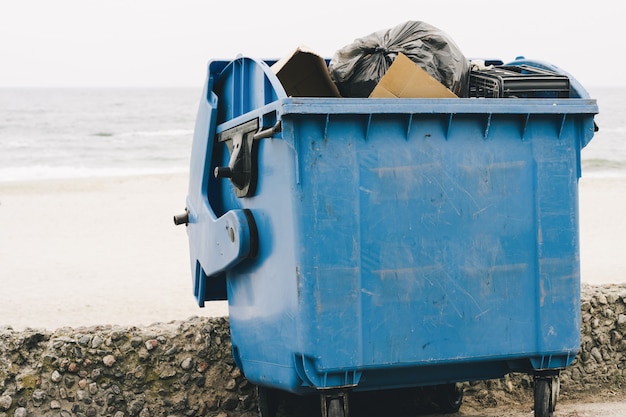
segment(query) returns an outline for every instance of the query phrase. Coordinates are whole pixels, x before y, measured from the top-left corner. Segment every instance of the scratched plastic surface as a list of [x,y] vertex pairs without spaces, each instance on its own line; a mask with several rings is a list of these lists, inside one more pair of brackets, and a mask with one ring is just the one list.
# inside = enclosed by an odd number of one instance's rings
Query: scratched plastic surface
[[[509,372],[531,372],[535,369],[559,369],[569,365],[579,350],[580,292],[578,216],[578,184],[581,149],[593,138],[596,104],[579,85],[570,99],[345,99],[288,98],[266,63],[242,57],[231,63],[215,62],[210,66],[194,138],[188,199],[190,248],[194,294],[201,305],[207,300],[228,298],[234,358],[251,382],[295,392],[350,386],[358,390],[401,387],[500,377]],[[229,151],[214,135],[256,118],[262,128],[280,122],[282,131],[257,141],[258,178],[254,195],[237,198],[228,180],[212,178],[213,168],[229,164]],[[252,213],[258,232],[258,249],[254,257],[246,256],[252,238],[239,214],[243,209]],[[228,239],[223,232],[234,228],[236,237]]]

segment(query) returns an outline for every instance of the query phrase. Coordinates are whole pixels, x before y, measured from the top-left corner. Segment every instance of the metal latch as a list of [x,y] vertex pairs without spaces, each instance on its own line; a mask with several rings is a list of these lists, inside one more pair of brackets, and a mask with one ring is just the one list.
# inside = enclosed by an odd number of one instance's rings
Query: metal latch
[[267,138],[280,131],[281,127],[279,122],[270,128],[263,130],[259,130],[259,120],[255,119],[224,131],[217,135],[217,142],[225,142],[230,152],[230,158],[228,166],[214,168],[214,174],[215,178],[229,178],[232,184],[237,197],[247,197],[254,194],[256,187],[258,173],[257,166],[257,159],[255,141],[263,138]]

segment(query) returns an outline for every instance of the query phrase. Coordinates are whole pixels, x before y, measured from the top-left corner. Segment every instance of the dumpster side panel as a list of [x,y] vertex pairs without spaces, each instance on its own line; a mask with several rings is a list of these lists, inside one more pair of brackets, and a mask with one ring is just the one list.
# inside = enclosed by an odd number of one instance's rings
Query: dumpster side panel
[[301,234],[297,245],[300,250],[298,258],[299,268],[302,272],[300,288],[300,316],[299,327],[303,327],[301,354],[317,367],[322,366],[319,361],[323,356],[323,361],[331,360],[335,364],[332,368],[356,369],[363,364],[363,356],[361,351],[363,326],[362,297],[361,240],[360,225],[363,221],[359,207],[359,178],[355,170],[358,166],[358,144],[363,144],[363,117],[346,118],[335,115],[330,123],[326,114],[313,117],[293,117],[294,131],[294,141],[297,145],[300,177],[299,186],[302,211]]
[[[578,219],[578,174],[580,170],[580,147],[578,139],[582,119],[578,116],[567,122],[551,117],[539,117],[532,131],[534,158],[537,162],[537,180],[535,190],[536,197],[538,260],[537,292],[535,296],[537,316],[537,352],[565,352],[568,346],[579,347],[579,335],[573,329],[580,329],[580,272]],[[542,358],[541,363],[532,365],[539,368],[552,368],[549,358]]]
[[[517,115],[492,119],[486,136],[484,117],[459,117],[450,124],[447,115],[371,115],[367,129],[363,129],[363,116],[333,114],[327,118],[300,120],[295,139],[299,153],[303,211],[300,268],[302,272],[301,299],[302,354],[314,362],[313,368],[322,374],[351,369],[442,364],[458,361],[505,360],[574,352],[578,347],[577,305],[578,277],[576,140],[555,135],[562,118],[556,116],[529,121],[523,132]],[[502,364],[493,364],[499,373]]]
[[295,241],[297,208],[295,189],[296,185],[295,160],[293,148],[285,141],[278,139],[265,139],[258,142],[259,168],[260,174],[255,196],[243,199],[235,198],[229,184],[224,187],[222,199],[228,208],[245,207],[252,211],[257,226],[259,240],[257,256],[243,263],[228,273],[227,284],[231,332],[234,353],[237,361],[242,362],[247,378],[256,383],[290,389],[301,384],[294,371],[293,352],[298,351],[298,329],[296,325],[298,302],[298,275],[296,263],[298,247]]

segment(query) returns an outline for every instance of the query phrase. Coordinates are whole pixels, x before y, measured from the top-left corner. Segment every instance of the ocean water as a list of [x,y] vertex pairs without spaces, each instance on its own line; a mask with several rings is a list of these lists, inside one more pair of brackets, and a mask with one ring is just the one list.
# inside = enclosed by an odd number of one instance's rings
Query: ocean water
[[[108,176],[178,172],[188,172],[191,144],[197,108],[202,88],[95,88],[89,89],[73,88],[61,89],[22,88],[0,89],[0,181],[14,181],[59,178]],[[626,176],[626,87],[618,88],[588,88],[591,97],[597,99],[600,111],[595,120],[600,128],[593,140],[582,152],[583,176]]]
[[80,89],[76,88],[56,89],[22,88],[18,89],[0,89],[0,181],[82,177],[92,177],[177,172],[188,170],[192,136],[201,89],[188,88],[120,89]]
[[591,142],[581,151],[581,158],[583,165],[583,176],[618,177],[626,177],[626,87],[603,87],[599,88],[587,88],[591,98],[597,99],[599,112],[594,119],[599,128]]

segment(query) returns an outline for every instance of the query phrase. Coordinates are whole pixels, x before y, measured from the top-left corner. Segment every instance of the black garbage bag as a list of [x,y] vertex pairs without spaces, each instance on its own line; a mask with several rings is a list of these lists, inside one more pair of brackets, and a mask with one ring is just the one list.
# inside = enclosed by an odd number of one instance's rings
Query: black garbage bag
[[359,39],[335,52],[329,64],[329,70],[332,78],[343,97],[368,97],[400,52],[405,55],[458,96],[466,97],[469,77],[469,62],[454,42],[446,33],[427,23],[419,21],[408,21],[390,29],[381,30]]

